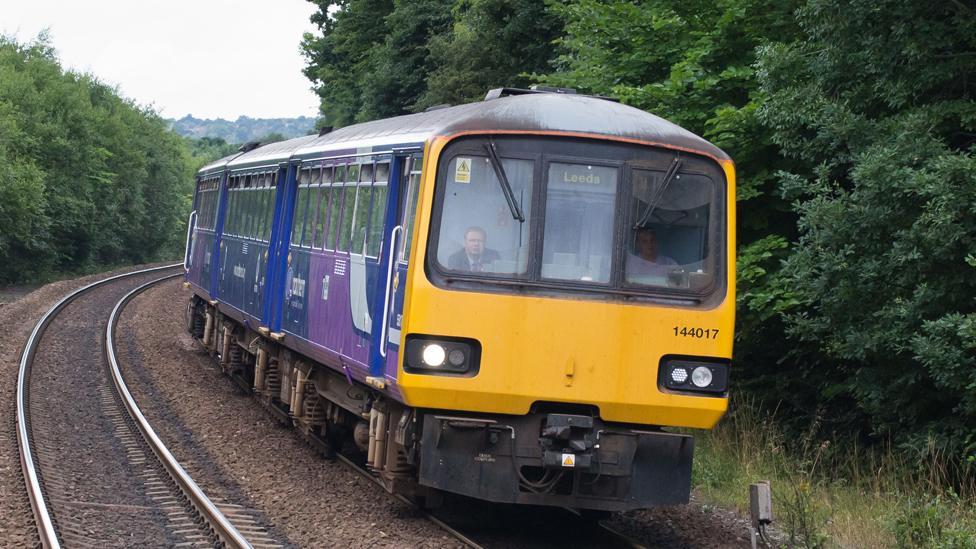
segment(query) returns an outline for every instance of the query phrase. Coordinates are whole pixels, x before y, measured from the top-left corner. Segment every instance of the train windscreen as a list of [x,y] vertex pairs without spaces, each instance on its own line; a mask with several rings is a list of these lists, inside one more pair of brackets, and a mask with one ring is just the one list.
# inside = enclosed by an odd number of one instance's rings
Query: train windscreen
[[440,162],[431,239],[435,271],[444,277],[478,281],[523,284],[530,286],[586,289],[633,293],[666,291],[700,293],[714,289],[721,263],[724,178],[715,162],[688,154],[627,144],[594,143],[583,140],[467,139],[447,149]]

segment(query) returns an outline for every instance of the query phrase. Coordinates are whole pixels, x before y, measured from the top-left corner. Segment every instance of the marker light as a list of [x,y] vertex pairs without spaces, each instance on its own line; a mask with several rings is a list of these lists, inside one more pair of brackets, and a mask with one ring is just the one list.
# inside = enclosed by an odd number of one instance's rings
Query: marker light
[[675,368],[671,373],[671,377],[673,382],[680,384],[684,383],[688,377],[688,371],[684,368]]
[[464,362],[465,356],[463,351],[459,349],[452,349],[448,355],[448,360],[452,365],[457,366],[461,366]]
[[440,366],[444,363],[446,356],[446,351],[440,344],[429,344],[424,347],[422,354],[422,360],[426,365],[435,367]]
[[705,366],[699,366],[692,371],[692,382],[696,387],[703,388],[708,387],[712,382],[713,377],[711,369]]

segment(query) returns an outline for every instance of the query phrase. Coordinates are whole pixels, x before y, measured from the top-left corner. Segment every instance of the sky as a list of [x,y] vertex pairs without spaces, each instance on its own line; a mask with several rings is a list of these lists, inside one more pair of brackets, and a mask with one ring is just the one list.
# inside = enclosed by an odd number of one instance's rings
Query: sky
[[303,32],[316,30],[308,19],[317,7],[306,0],[3,0],[0,9],[0,33],[22,42],[30,41],[46,28],[63,67],[90,73],[106,84],[118,86],[121,94],[144,106],[152,106],[165,118],[180,118],[188,114],[201,118],[235,119],[242,115],[257,118],[316,116],[318,100],[302,70],[305,64],[299,47]]

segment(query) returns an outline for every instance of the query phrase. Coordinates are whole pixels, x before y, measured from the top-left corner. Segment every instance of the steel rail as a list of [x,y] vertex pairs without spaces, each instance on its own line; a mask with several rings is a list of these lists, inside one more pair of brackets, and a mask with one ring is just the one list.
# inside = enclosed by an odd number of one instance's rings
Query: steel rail
[[113,276],[91,283],[76,290],[64,297],[48,310],[36,324],[25,345],[20,361],[16,393],[17,435],[23,474],[41,544],[48,549],[60,549],[60,542],[47,506],[30,445],[27,399],[29,394],[28,383],[32,364],[40,340],[49,325],[60,311],[79,296],[99,286],[127,277],[179,267],[180,263],[141,270]]
[[115,306],[109,318],[105,336],[105,351],[114,383],[123,403],[145,440],[173,480],[200,515],[207,523],[220,540],[231,547],[251,549],[252,545],[213,503],[179,463],[157,435],[133,399],[122,377],[115,351],[115,341],[114,334],[120,312],[129,301],[141,292],[153,285],[181,275],[177,273],[154,280],[135,288],[123,297]]

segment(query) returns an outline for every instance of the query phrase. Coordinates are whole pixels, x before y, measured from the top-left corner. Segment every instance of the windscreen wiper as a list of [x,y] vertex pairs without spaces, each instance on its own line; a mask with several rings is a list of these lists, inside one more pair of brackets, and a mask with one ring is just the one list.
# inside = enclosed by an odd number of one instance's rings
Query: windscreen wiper
[[682,163],[680,156],[675,156],[664,177],[660,190],[652,199],[649,203],[646,209],[634,226],[633,230],[641,229],[648,220],[667,190],[670,184],[677,175]]
[[498,158],[495,145],[490,139],[488,143],[484,145],[488,153],[489,158],[513,217],[520,222],[524,222],[525,220],[521,207],[515,198],[514,193],[501,163]]

